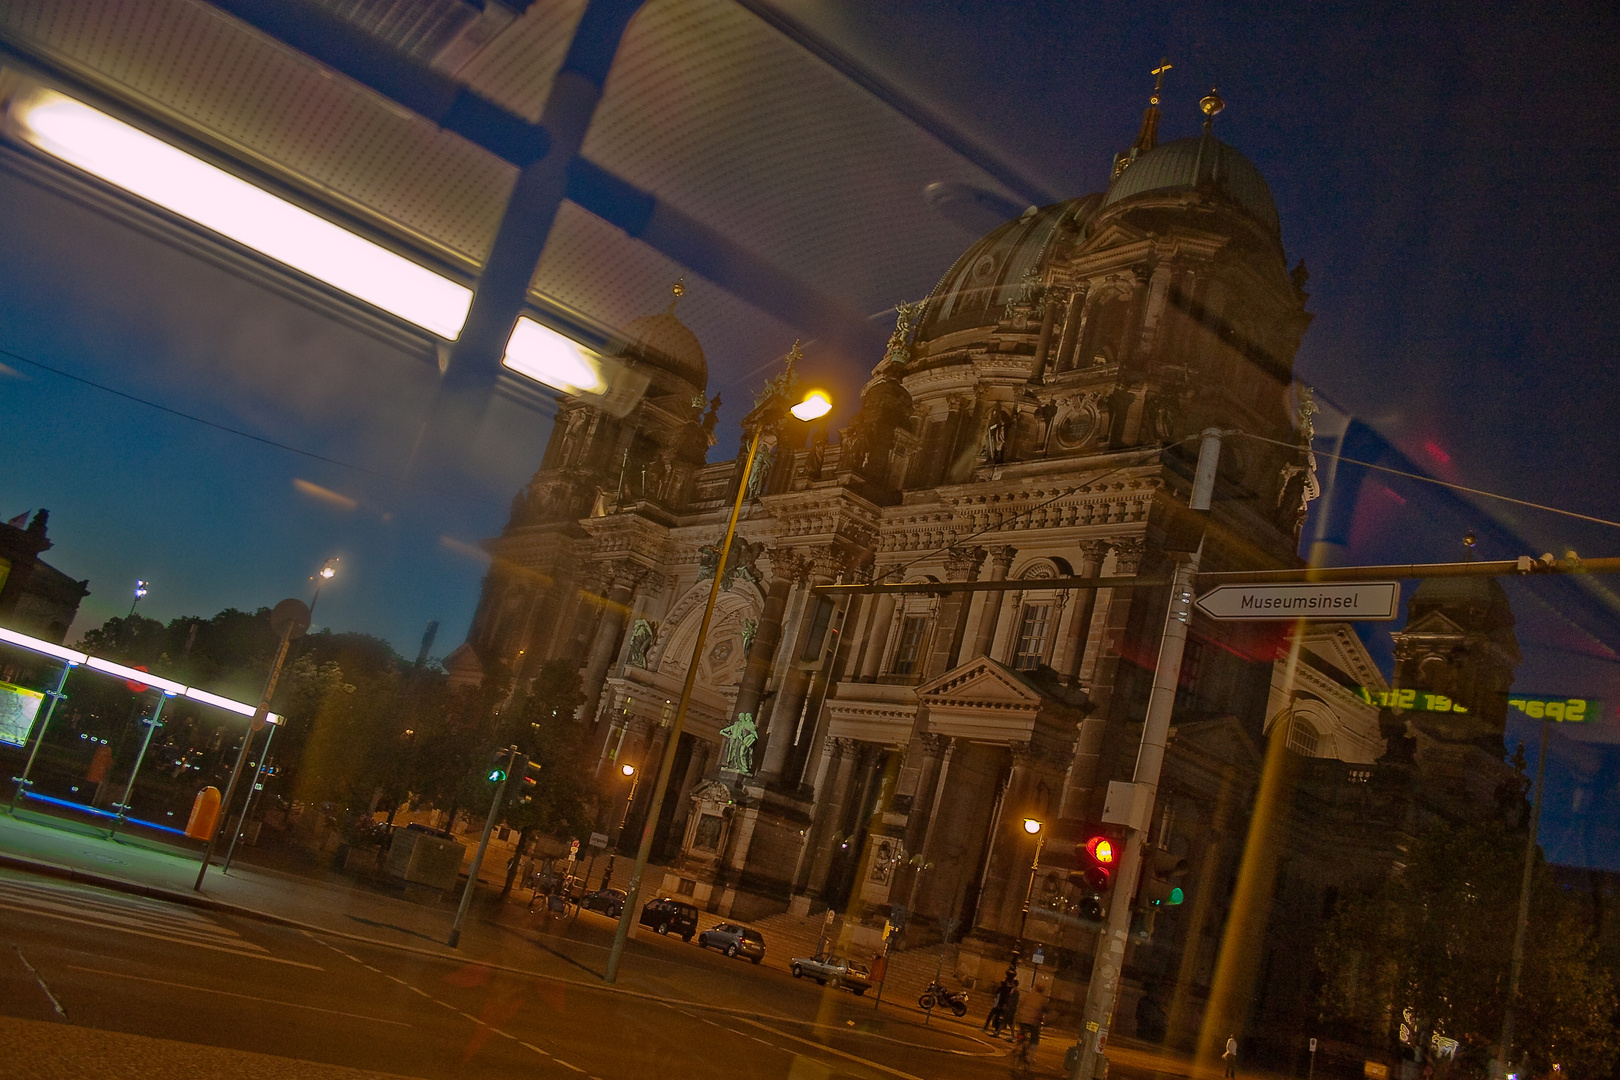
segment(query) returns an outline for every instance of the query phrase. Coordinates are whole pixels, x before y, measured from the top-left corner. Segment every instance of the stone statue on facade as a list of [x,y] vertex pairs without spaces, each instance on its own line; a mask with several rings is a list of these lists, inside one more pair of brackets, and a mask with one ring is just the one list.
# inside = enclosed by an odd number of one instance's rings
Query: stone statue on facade
[[752,773],[752,747],[758,738],[757,729],[752,713],[744,712],[738,714],[734,721],[718,733],[725,738],[720,769],[744,775]]
[[631,634],[628,661],[629,665],[645,669],[649,668],[648,651],[657,634],[653,623],[643,618],[637,618]]

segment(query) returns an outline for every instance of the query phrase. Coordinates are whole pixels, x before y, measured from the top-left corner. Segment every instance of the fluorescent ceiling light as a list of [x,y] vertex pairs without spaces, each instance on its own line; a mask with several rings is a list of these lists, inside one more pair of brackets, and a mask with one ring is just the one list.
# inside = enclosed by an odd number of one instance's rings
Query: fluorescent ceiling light
[[521,375],[569,393],[602,394],[607,388],[599,358],[582,345],[526,316],[519,316],[509,339],[502,365]]
[[39,149],[247,247],[450,341],[458,338],[473,297],[468,288],[132,126],[57,92],[42,90],[19,101],[12,111],[23,138]]
[[253,706],[191,687],[185,690],[185,697],[213,705],[231,712],[246,716],[252,716],[255,710]]
[[166,695],[183,695],[187,688],[182,684],[130,667],[99,657],[91,656],[85,661],[85,666],[135,682],[163,690]]
[[0,641],[4,641],[20,647],[48,655],[71,664],[84,664],[88,658],[86,654],[4,628],[0,628]]

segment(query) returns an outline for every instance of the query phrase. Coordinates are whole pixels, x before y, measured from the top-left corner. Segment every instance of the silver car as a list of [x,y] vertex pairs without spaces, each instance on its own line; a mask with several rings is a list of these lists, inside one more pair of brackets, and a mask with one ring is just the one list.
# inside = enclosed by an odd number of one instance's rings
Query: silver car
[[716,948],[733,958],[740,956],[757,965],[764,959],[766,945],[758,931],[731,923],[721,923],[699,934],[697,943],[702,948]]
[[830,983],[835,987],[847,988],[858,996],[863,995],[872,985],[870,971],[865,965],[842,956],[825,952],[809,958],[792,958],[789,968],[794,977],[809,977],[824,985]]

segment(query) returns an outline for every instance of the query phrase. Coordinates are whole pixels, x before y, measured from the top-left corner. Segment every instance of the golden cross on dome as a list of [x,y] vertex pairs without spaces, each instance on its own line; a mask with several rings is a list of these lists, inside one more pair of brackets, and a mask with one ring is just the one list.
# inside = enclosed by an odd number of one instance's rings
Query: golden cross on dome
[[1165,73],[1173,68],[1167,57],[1161,59],[1160,65],[1149,72],[1157,77],[1153,93],[1150,101],[1150,105],[1158,105],[1160,101],[1160,94]]

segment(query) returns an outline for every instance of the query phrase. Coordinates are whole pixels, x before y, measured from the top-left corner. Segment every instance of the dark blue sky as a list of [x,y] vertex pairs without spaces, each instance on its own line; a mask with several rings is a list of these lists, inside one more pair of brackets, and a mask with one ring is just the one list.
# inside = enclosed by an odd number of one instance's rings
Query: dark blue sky
[[[1438,476],[1620,521],[1620,431],[1612,417],[1620,392],[1620,223],[1613,44],[1620,36],[1614,5],[1135,5],[805,2],[781,6],[1066,196],[1101,188],[1111,156],[1133,138],[1156,60],[1171,57],[1162,138],[1194,133],[1197,97],[1216,84],[1228,103],[1218,131],[1259,165],[1276,196],[1290,259],[1307,261],[1315,322],[1296,361],[1299,374]],[[550,422],[501,403],[466,448],[448,495],[311,460],[142,407],[0,357],[0,517],[49,506],[55,566],[92,582],[78,630],[125,611],[137,575],[153,582],[142,610],[158,618],[269,604],[300,591],[324,558],[341,556],[344,573],[323,596],[316,623],[381,635],[409,654],[428,619],[441,619],[440,655],[464,635],[483,568],[466,546],[500,529],[510,497],[536,466]],[[391,475],[406,475],[432,384],[428,365],[345,325],[8,173],[0,179],[0,347],[232,427]],[[1407,481],[1368,488],[1349,556],[1359,561],[1454,559],[1462,532],[1495,522],[1542,550],[1620,553],[1615,530],[1531,511],[1450,503]],[[1518,585],[1525,688],[1606,694],[1611,720],[1582,738],[1620,743],[1620,641],[1595,641]],[[1574,755],[1564,803],[1620,807],[1613,759]],[[716,457],[736,446],[736,406],[724,415]],[[752,357],[711,358],[711,370],[749,371]],[[742,386],[719,386],[731,403],[747,400]]]

